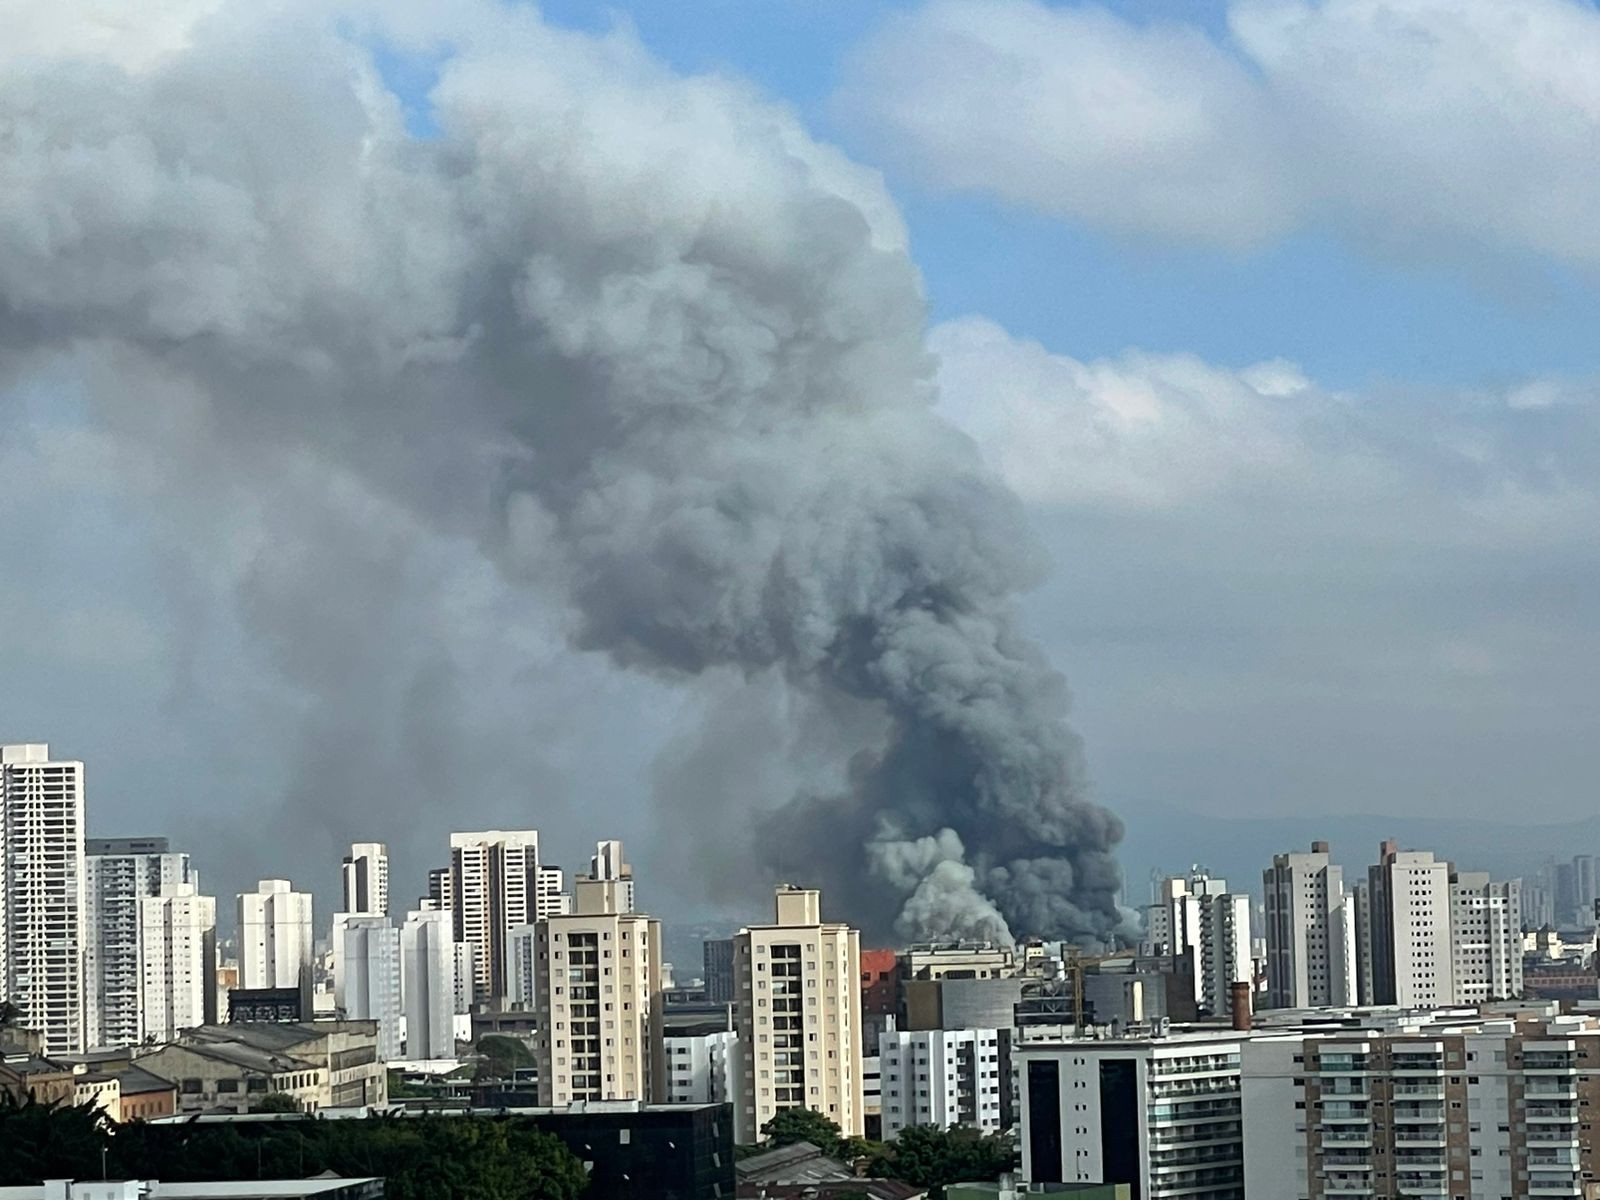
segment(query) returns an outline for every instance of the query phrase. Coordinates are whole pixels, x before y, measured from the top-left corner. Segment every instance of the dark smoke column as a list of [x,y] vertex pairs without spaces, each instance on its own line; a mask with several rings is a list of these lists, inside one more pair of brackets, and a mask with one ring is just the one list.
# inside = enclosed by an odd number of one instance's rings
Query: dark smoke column
[[[1061,680],[1016,626],[1014,596],[1038,578],[1037,556],[1017,502],[982,465],[973,446],[936,416],[920,285],[898,216],[876,176],[812,141],[790,113],[721,78],[675,78],[620,34],[597,39],[547,28],[527,9],[305,5],[261,17],[261,5],[224,0],[202,22],[148,55],[95,67],[36,56],[0,82],[0,172],[22,182],[0,206],[1,365],[17,371],[78,364],[99,412],[132,446],[158,429],[166,486],[179,493],[201,464],[238,464],[217,495],[277,484],[285,461],[304,479],[286,549],[251,563],[246,614],[287,613],[259,635],[285,647],[325,612],[355,613],[337,631],[372,680],[351,692],[313,670],[301,680],[319,720],[363,729],[389,686],[379,610],[419,583],[400,570],[332,596],[361,558],[325,543],[316,468],[325,464],[331,496],[361,484],[436,534],[475,539],[506,573],[573,606],[576,643],[630,668],[683,679],[717,668],[773,675],[822,711],[871,710],[883,731],[850,765],[848,789],[752,815],[752,844],[830,889],[830,906],[864,925],[895,912],[902,935],[1105,938],[1118,927],[1117,820],[1088,800]],[[427,137],[413,136],[371,62],[370,45],[387,37],[441,66]],[[223,521],[197,493],[187,518]],[[324,558],[337,569],[287,571]]]

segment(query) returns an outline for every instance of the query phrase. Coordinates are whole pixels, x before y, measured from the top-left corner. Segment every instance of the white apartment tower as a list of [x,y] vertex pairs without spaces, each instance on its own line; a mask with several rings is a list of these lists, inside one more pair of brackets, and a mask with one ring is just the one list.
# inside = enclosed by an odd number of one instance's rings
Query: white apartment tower
[[1493,882],[1487,872],[1457,872],[1450,880],[1452,967],[1455,1003],[1474,1004],[1520,997],[1523,989],[1523,953],[1521,927],[1521,881]]
[[451,907],[456,941],[472,946],[474,970],[474,999],[480,1003],[500,1005],[511,995],[509,932],[538,919],[539,841],[537,830],[489,831],[451,834],[451,865],[448,879],[429,886]]
[[1367,901],[1371,950],[1371,1003],[1412,1008],[1435,1007],[1452,1003],[1455,997],[1451,924],[1450,864],[1436,860],[1430,851],[1400,851],[1392,840],[1381,844],[1379,863],[1369,868]]
[[86,936],[86,887],[84,857],[84,763],[51,760],[46,744],[0,745],[0,996],[19,1006],[23,1026],[41,1031],[46,1054],[81,1052],[86,1046],[84,955]]
[[1309,853],[1275,854],[1272,867],[1263,873],[1267,952],[1268,1006],[1275,1008],[1292,1008],[1353,1005],[1358,1002],[1355,903],[1345,892],[1341,867],[1331,862],[1328,842],[1314,842]]
[[383,843],[354,843],[342,863],[343,885],[343,911],[352,915],[372,915],[387,916],[389,911],[389,878],[387,846]]
[[781,1109],[800,1107],[816,1111],[836,1122],[847,1137],[863,1135],[862,1028],[859,933],[848,925],[821,921],[819,891],[785,885],[777,888],[774,923],[743,928],[734,938],[735,1023],[741,1049],[741,1106],[735,1111],[735,1141],[749,1145],[760,1139],[762,1127]]
[[[1133,1035],[1080,1040],[1021,1042],[1013,1050],[1020,1122],[1021,1178],[1031,1184],[1087,1183],[1128,1184],[1141,1200],[1238,1200],[1259,1195],[1244,1188],[1245,1138],[1240,1123],[1240,1034],[1221,1030],[1153,1036]],[[1291,1172],[1258,1194],[1267,1200],[1286,1200],[1297,1195]]]
[[434,910],[409,912],[401,929],[399,938],[403,1000],[406,1022],[406,1057],[417,1060],[450,1058],[454,1053],[453,1019],[456,1008],[456,949],[450,913]]
[[141,901],[161,895],[164,888],[189,885],[198,891],[199,879],[187,853],[172,852],[166,838],[85,839],[85,929],[86,1042],[91,1047],[131,1046],[145,1040],[145,1019],[156,1000],[143,997]]
[[675,1034],[664,1036],[664,1055],[668,1076],[665,1100],[671,1104],[694,1104],[731,1103],[738,1109],[739,1051],[737,1035],[728,1029],[707,1032]]
[[1002,1094],[1011,1088],[1010,1072],[1002,1070],[1000,1032],[994,1028],[914,1031],[885,1031],[879,1038],[879,1063],[883,1140],[893,1141],[908,1125],[932,1125],[944,1128],[959,1124],[991,1135],[1002,1132]]
[[510,936],[510,1002],[514,1009],[530,1010],[535,1007],[537,992],[537,962],[539,947],[539,931],[536,924],[528,924],[512,930]]
[[400,933],[384,915],[352,915],[347,917],[343,927],[344,1015],[351,1019],[376,1021],[378,1036],[377,1050],[380,1060],[395,1061],[402,1057],[401,1021],[403,1013]]
[[1189,957],[1192,961],[1196,1003],[1204,1011],[1219,1015],[1230,1011],[1230,985],[1240,981],[1253,981],[1254,967],[1251,951],[1251,901],[1247,893],[1228,893],[1226,881],[1195,868],[1187,878],[1174,877],[1161,881],[1157,901],[1146,909],[1148,947],[1154,954]]
[[661,1103],[667,1093],[661,1024],[660,923],[645,915],[623,911],[617,881],[581,879],[575,885],[572,914],[552,916],[537,923],[536,990],[541,1017],[536,1049],[540,1106],[563,1106],[589,1100],[632,1100]]
[[142,1002],[140,1037],[169,1043],[183,1031],[216,1021],[216,903],[214,897],[200,895],[194,882],[163,884],[156,895],[138,899],[140,997]]
[[619,901],[623,911],[634,911],[635,897],[632,869],[625,861],[622,841],[613,839],[597,842],[596,854],[591,858],[589,878],[616,882]]
[[558,866],[541,863],[538,870],[536,920],[550,916],[571,913],[572,896],[565,891],[565,872]]
[[294,891],[289,881],[280,879],[259,880],[257,891],[237,896],[239,942],[240,986],[247,989],[304,987],[308,985],[313,952],[312,894]]

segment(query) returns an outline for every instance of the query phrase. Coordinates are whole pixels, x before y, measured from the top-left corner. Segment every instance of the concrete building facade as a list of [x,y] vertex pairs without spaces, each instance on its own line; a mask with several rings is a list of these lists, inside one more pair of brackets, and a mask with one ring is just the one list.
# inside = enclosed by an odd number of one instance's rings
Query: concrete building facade
[[[1182,1034],[1018,1043],[1013,1052],[1019,1096],[1021,1176],[1032,1184],[1125,1184],[1142,1200],[1244,1200],[1245,1143],[1240,1106],[1240,1034],[1208,1031]],[[1278,1199],[1285,1191],[1269,1190],[1260,1194]]]
[[402,995],[402,968],[399,932],[385,915],[353,915],[347,918],[343,931],[343,966],[346,973],[343,1016],[352,1020],[370,1020],[376,1023],[378,1057],[385,1061],[398,1061],[402,1056],[402,1018],[405,1012]]
[[450,914],[442,911],[414,911],[408,914],[400,930],[400,951],[403,1001],[406,1020],[406,1057],[413,1060],[442,1059],[454,1056],[454,1023],[457,989],[456,948]]
[[1593,1016],[1558,1017],[1554,1010],[1515,1012],[1507,1005],[1503,1014],[1465,1011],[1418,1020],[1406,1018],[1363,1029],[1297,1031],[1253,1039],[1244,1046],[1242,1115],[1247,1148],[1246,1193],[1296,1200],[1338,1196],[1443,1196],[1496,1200],[1506,1197],[1583,1196],[1600,1169],[1584,1110],[1600,1104],[1600,1034]]
[[1425,851],[1402,851],[1390,840],[1381,845],[1378,863],[1369,868],[1367,898],[1371,952],[1371,1003],[1412,1008],[1432,1008],[1451,1003],[1455,995],[1451,933],[1450,865]]
[[1496,882],[1485,872],[1457,872],[1450,877],[1453,1002],[1474,1004],[1521,997],[1524,989],[1521,900],[1521,881]]
[[1359,1002],[1355,904],[1344,888],[1342,867],[1332,862],[1327,842],[1315,842],[1308,853],[1275,854],[1272,866],[1263,873],[1265,929],[1267,948],[1267,1006],[1274,1008],[1353,1005]]
[[171,1041],[184,1030],[217,1021],[216,965],[216,905],[214,897],[200,895],[194,883],[163,884],[156,895],[138,900],[139,1040]]
[[693,1034],[669,1034],[664,1037],[664,1057],[667,1073],[665,1102],[670,1103],[720,1103],[738,1104],[739,1052],[737,1034],[729,1029]]
[[84,824],[84,763],[52,760],[46,743],[0,745],[0,996],[19,1006],[23,1025],[41,1031],[46,1054],[78,1052],[86,1047],[86,1005],[84,959],[87,908]]
[[342,868],[343,890],[343,912],[354,915],[374,915],[387,916],[389,912],[389,856],[385,843],[369,842],[352,844],[350,852],[343,860]]
[[313,957],[313,901],[311,893],[295,891],[287,879],[260,880],[256,891],[240,894],[237,899],[240,977],[240,986],[245,989],[272,988],[307,988]]
[[474,1003],[502,1007],[511,995],[509,937],[511,930],[534,922],[538,916],[540,875],[539,836],[536,830],[505,831],[493,830],[450,835],[451,865],[448,880],[440,882],[441,900],[447,900],[453,916],[455,941],[472,947],[474,979]]
[[947,1029],[920,1031],[886,1031],[880,1036],[878,1062],[883,1140],[894,1140],[905,1127],[917,1125],[964,1126],[992,1135],[1006,1128],[1010,1095],[1009,1033],[994,1029]]
[[141,907],[144,899],[161,896],[163,888],[188,885],[198,893],[199,877],[187,853],[171,851],[167,838],[85,839],[85,941],[86,1043],[92,1047],[128,1046],[144,1041],[147,1007],[143,993]]
[[785,885],[776,890],[774,923],[743,928],[734,938],[735,1026],[740,1038],[742,1106],[735,1112],[735,1138],[741,1145],[759,1141],[762,1127],[780,1110],[793,1107],[810,1108],[836,1122],[847,1137],[863,1135],[860,963],[859,932],[845,924],[822,922],[819,892]]
[[618,881],[581,879],[575,885],[572,913],[551,916],[537,923],[536,993],[541,1025],[535,1043],[540,1104],[559,1106],[586,1101],[626,1101],[661,1102],[667,1083],[662,1040],[660,922],[642,914],[622,911]]
[[1187,956],[1192,962],[1196,1004],[1203,1013],[1227,1014],[1233,983],[1254,980],[1251,926],[1251,900],[1247,893],[1229,893],[1226,882],[1197,868],[1187,877],[1172,877],[1160,882],[1157,900],[1146,909],[1146,953],[1155,956]]

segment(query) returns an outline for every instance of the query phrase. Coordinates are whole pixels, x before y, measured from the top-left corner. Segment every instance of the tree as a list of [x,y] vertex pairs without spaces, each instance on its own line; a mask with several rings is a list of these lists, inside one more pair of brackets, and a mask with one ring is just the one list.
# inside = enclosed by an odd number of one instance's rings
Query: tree
[[20,1100],[10,1092],[0,1091],[0,1186],[37,1185],[40,1179],[78,1177],[90,1166],[98,1171],[102,1154],[109,1147],[112,1125],[102,1110],[89,1103],[76,1105],[59,1101],[39,1102],[30,1095]]
[[986,1135],[967,1127],[912,1126],[903,1130],[889,1147],[882,1165],[892,1177],[942,1194],[943,1187],[956,1182],[993,1180],[1015,1167],[1015,1150],[1010,1140],[1002,1136]]
[[9,1028],[17,1024],[21,1016],[21,1010],[14,1002],[7,1000],[0,1000],[0,1029]]
[[479,1040],[476,1049],[483,1059],[478,1065],[475,1076],[478,1080],[489,1079],[509,1080],[513,1078],[517,1069],[535,1066],[535,1058],[527,1045],[517,1038],[501,1035],[486,1035]]
[[794,1107],[779,1110],[761,1129],[762,1134],[775,1148],[804,1141],[813,1144],[826,1155],[833,1156],[842,1150],[841,1129],[837,1123],[822,1114],[809,1109]]
[[298,1102],[291,1096],[286,1093],[279,1092],[265,1095],[256,1103],[251,1105],[249,1111],[253,1113],[298,1113],[302,1110]]

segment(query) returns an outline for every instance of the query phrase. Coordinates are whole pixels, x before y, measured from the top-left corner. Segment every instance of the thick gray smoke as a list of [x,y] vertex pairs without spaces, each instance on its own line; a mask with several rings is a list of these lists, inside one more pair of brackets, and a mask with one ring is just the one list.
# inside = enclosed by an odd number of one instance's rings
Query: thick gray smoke
[[[107,425],[135,443],[181,390],[181,434],[141,445],[197,471],[273,473],[278,462],[326,462],[429,530],[473,538],[504,573],[571,602],[575,643],[637,670],[676,679],[728,668],[780,681],[809,707],[875,714],[842,788],[747,815],[749,842],[716,824],[717,845],[826,887],[831,912],[909,936],[1111,936],[1118,927],[1117,819],[1087,800],[1061,679],[1016,627],[1012,599],[1040,570],[1017,503],[980,464],[971,444],[935,417],[919,284],[894,210],[874,177],[809,139],[793,118],[727,81],[671,77],[622,36],[600,40],[552,31],[532,16],[460,4],[446,20],[398,7],[274,12],[240,3],[200,21],[157,24],[169,42],[72,59],[95,46],[54,27],[0,71],[0,348],[8,374],[117,355],[137,369],[98,375],[91,397]],[[411,586],[403,542],[265,555],[246,593],[291,612],[284,588],[308,603],[345,560],[373,565],[374,593]],[[301,751],[313,773],[361,740],[340,664],[303,663],[321,739]],[[370,63],[378,38],[391,54],[443,62],[420,135]],[[377,636],[357,610],[341,628],[354,648]],[[293,640],[293,627],[268,621],[269,637]],[[367,670],[369,653],[351,650],[350,671]],[[435,686],[419,671],[417,703]],[[360,534],[341,513],[338,538]]]

